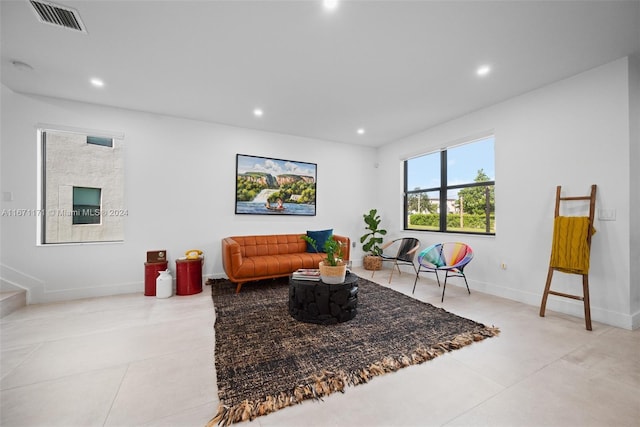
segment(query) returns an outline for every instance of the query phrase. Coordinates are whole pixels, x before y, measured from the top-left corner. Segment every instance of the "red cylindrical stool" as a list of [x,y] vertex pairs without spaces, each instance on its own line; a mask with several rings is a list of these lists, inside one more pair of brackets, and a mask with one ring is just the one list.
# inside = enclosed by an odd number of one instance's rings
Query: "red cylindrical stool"
[[168,267],[168,261],[163,261],[161,262],[145,262],[145,287],[144,296],[156,296],[156,280],[158,276],[160,271],[165,271]]
[[203,261],[201,257],[198,259],[180,259],[176,260],[176,295],[190,295],[202,292],[202,265]]

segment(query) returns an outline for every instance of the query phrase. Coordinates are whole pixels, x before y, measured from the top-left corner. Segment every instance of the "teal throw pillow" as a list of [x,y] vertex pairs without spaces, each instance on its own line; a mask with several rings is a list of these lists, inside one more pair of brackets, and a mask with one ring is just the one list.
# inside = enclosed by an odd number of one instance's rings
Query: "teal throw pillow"
[[[311,231],[307,231],[307,236],[315,240],[318,252],[324,252],[324,247],[325,243],[333,234],[333,229],[326,229],[328,230]],[[315,253],[317,251],[307,242],[307,252],[311,253]]]

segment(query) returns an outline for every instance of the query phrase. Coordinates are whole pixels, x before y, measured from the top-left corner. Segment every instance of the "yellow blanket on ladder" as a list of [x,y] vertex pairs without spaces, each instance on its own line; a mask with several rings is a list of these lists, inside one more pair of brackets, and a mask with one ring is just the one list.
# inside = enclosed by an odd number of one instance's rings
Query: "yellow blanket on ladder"
[[596,230],[589,226],[589,217],[571,217],[557,216],[554,221],[554,227],[550,266],[566,273],[581,274],[588,274],[590,257],[590,250],[587,239],[589,231],[594,234]]

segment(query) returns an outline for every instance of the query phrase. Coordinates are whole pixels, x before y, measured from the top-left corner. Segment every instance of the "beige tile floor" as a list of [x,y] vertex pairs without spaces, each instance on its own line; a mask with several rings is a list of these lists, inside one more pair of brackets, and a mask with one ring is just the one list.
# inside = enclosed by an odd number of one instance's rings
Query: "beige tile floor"
[[[465,317],[501,328],[501,335],[442,356],[424,364],[379,377],[369,383],[325,398],[322,402],[310,401],[243,424],[254,426],[640,426],[640,330],[628,331],[596,323],[592,332],[585,331],[582,319],[551,312],[544,319],[537,316],[538,308],[476,292],[468,295],[463,287],[449,285],[443,305],[436,282],[421,277],[415,297]],[[208,286],[202,294],[161,299],[134,294],[28,306],[0,320],[1,345],[0,426],[108,426],[204,426],[217,408],[214,361],[214,313]],[[405,274],[395,278],[391,287],[410,295],[414,277]],[[386,285],[389,270],[375,273],[375,280]],[[371,273],[356,269],[358,273],[369,279]]]

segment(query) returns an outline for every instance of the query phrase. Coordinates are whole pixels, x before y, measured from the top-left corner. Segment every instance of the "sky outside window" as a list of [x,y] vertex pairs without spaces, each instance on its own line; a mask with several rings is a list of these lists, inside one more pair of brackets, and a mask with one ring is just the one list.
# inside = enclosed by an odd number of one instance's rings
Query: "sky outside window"
[[[494,143],[494,137],[490,136],[464,145],[447,149],[447,159],[448,185],[454,185],[470,183],[474,182],[480,169],[488,176],[490,180],[495,180]],[[434,188],[440,186],[440,151],[408,160],[407,190]]]

